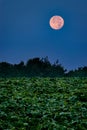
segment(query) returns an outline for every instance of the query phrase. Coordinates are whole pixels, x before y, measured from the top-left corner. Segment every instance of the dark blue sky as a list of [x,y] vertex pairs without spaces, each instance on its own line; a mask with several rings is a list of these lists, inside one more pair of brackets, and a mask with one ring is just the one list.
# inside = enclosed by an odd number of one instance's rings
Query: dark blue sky
[[[0,0],[0,62],[5,61],[11,63],[18,63],[22,60],[26,62],[28,59],[36,57],[40,57],[40,58],[48,56],[50,61],[55,62],[58,58],[60,63],[67,69],[74,69],[78,67],[85,66],[87,66],[87,0]],[[49,19],[54,15],[59,15],[63,17],[65,22],[64,27],[60,30],[54,30],[50,28],[49,23]]]

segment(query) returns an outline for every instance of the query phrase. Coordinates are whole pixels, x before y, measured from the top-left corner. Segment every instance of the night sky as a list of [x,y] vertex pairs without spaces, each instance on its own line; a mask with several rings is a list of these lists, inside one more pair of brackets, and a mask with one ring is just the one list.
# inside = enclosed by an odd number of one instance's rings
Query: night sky
[[[70,69],[74,69],[80,67],[87,66],[87,0],[0,0],[0,62],[5,61],[11,63],[18,63],[21,61],[27,62],[26,61],[31,58],[38,57],[43,58],[47,56],[52,63],[59,59],[59,63],[61,63],[64,68],[70,70]],[[63,28],[59,30],[54,30],[49,26],[49,22],[50,18],[54,15],[59,15],[63,17],[65,22]]]

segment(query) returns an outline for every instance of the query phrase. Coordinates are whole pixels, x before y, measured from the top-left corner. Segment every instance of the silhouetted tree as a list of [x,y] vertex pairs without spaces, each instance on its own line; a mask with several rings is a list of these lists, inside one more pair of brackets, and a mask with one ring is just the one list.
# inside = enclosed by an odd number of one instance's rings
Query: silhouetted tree
[[78,76],[79,77],[87,77],[87,66],[81,67],[77,68],[79,69],[72,70],[67,73],[66,72],[66,71],[62,65],[58,63],[60,62],[58,60],[53,64],[51,64],[48,58],[48,57],[43,58],[41,59],[37,57],[36,58],[30,59],[28,60],[26,64],[25,65],[23,61],[22,60],[19,64],[15,64],[13,65],[9,63],[5,62],[1,62],[0,65],[0,77],[25,77],[23,76],[28,77],[33,77],[37,76],[42,77],[60,77],[65,76],[74,77]]
[[1,62],[0,65],[0,76],[3,77],[9,77],[12,71],[13,67],[10,63],[5,62]]
[[22,77],[20,76],[25,76],[25,66],[23,61],[22,61],[18,64],[14,64],[14,68],[15,72],[14,72],[16,76]]
[[39,76],[40,75],[40,71],[42,64],[41,60],[39,59],[41,58],[36,57],[38,58],[29,59],[26,64],[26,72],[28,76]]
[[69,71],[66,76],[73,77],[87,77],[87,67],[86,66],[84,67],[80,67],[77,69]]

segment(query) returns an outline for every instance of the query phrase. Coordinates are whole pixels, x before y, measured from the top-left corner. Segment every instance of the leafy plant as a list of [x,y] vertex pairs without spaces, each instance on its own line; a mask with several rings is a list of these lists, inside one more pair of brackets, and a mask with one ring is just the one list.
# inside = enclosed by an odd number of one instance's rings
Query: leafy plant
[[7,79],[1,78],[0,81],[0,129],[3,130],[54,130],[86,130],[87,128],[87,78],[5,78]]

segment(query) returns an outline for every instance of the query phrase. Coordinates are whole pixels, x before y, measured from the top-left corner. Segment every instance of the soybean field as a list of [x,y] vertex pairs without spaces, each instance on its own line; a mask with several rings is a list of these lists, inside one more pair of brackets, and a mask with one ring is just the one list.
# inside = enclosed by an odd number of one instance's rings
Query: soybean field
[[87,78],[81,78],[77,77],[71,78],[42,78],[38,77],[34,78],[28,78],[22,77],[24,78],[0,78],[0,130],[87,130]]

